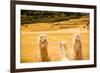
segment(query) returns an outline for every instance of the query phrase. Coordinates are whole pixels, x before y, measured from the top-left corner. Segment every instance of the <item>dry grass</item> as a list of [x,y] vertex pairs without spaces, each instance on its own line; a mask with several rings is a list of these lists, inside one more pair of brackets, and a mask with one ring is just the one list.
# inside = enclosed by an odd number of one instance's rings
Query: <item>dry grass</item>
[[[65,21],[54,23],[40,23],[32,24],[28,25],[30,24],[25,24],[25,25],[21,27],[21,61],[22,63],[27,62],[39,62],[40,60],[39,45],[38,47],[39,43],[39,37],[41,33],[45,33],[47,35],[48,41],[48,52],[49,56],[51,59],[51,61],[60,61],[61,59],[59,47],[58,43],[60,42],[58,41],[65,41],[66,43],[67,49],[66,51],[67,57],[70,61],[70,51],[72,47],[73,35],[73,33],[77,33],[77,31],[80,32],[81,39],[82,45],[82,50],[83,56],[85,60],[89,59],[89,47],[90,49],[89,44],[89,30],[81,28],[83,25],[81,24],[85,24],[86,25],[88,21],[88,20],[82,23],[82,19],[83,19],[85,18],[81,18],[79,19],[74,19],[76,20],[72,19],[74,20]],[[61,27],[63,26],[64,28]],[[70,24],[72,25],[69,25]]]

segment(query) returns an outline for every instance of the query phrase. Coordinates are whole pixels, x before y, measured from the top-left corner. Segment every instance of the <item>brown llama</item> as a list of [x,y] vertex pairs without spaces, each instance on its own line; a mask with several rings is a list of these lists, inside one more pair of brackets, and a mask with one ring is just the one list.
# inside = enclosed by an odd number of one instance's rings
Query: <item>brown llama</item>
[[82,52],[82,47],[81,40],[79,35],[76,35],[74,39],[75,39],[74,42],[74,46],[73,47],[75,48],[73,48],[75,56],[75,58],[73,59],[78,60],[82,60],[83,59]]
[[39,43],[40,53],[41,57],[41,61],[44,62],[50,61],[50,57],[49,59],[47,48],[48,48],[48,43],[46,35],[41,35],[40,38]]

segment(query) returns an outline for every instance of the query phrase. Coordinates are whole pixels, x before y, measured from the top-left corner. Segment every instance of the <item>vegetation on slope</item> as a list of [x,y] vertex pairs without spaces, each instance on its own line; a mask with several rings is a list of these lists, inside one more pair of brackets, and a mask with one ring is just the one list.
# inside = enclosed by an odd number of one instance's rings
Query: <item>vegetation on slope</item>
[[82,13],[68,12],[63,12],[49,11],[43,11],[29,10],[21,10],[21,25],[35,23],[46,23],[57,22],[66,20],[80,18],[82,16],[90,15],[87,13]]

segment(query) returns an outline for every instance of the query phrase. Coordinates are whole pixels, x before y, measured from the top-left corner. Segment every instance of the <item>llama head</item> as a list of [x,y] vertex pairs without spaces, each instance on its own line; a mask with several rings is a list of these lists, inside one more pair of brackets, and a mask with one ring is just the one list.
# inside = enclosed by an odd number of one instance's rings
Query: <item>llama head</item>
[[76,35],[75,40],[76,41],[80,41],[80,35]]
[[40,36],[40,40],[41,42],[45,42],[47,39],[46,34],[41,34]]
[[60,41],[59,44],[60,47],[65,47],[66,46],[66,42],[64,41]]
[[80,41],[80,33],[78,32],[76,33],[74,33],[73,36],[73,42],[78,41]]

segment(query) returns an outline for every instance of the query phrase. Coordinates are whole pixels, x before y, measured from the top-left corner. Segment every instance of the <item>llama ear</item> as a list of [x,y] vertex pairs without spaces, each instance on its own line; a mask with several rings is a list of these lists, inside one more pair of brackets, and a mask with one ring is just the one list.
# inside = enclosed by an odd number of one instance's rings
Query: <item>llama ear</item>
[[66,44],[66,41],[62,41],[59,43],[63,44]]
[[41,33],[40,36],[46,36],[44,37],[48,36],[44,33]]

